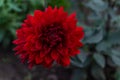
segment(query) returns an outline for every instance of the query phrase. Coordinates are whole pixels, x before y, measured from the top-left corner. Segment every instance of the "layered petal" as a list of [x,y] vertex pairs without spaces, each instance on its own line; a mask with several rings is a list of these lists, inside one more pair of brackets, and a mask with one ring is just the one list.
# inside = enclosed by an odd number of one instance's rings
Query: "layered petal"
[[37,10],[35,10],[34,15],[28,15],[21,26],[23,26],[16,31],[17,37],[17,39],[13,42],[16,46],[14,49],[16,52],[17,50],[16,55],[20,55],[19,56],[22,62],[28,62],[29,68],[31,68],[36,65],[42,65],[46,67],[51,67],[53,63],[53,62],[57,62],[59,64],[63,66],[69,66],[70,62],[70,57],[78,54],[81,52],[77,49],[83,46],[81,40],[84,36],[84,32],[82,27],[80,25],[78,28],[77,23],[76,14],[74,13],[70,15],[69,16],[67,12],[65,12],[63,7],[57,8],[56,6],[53,10],[53,8],[49,6],[45,11]]

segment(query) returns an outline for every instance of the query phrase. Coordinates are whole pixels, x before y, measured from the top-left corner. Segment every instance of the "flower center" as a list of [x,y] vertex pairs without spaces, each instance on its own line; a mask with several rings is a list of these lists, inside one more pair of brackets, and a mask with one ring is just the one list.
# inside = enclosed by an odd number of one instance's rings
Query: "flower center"
[[49,26],[43,28],[42,32],[43,30],[42,35],[42,44],[47,45],[49,47],[55,47],[64,41],[64,32],[63,28],[59,25],[58,24],[54,24]]

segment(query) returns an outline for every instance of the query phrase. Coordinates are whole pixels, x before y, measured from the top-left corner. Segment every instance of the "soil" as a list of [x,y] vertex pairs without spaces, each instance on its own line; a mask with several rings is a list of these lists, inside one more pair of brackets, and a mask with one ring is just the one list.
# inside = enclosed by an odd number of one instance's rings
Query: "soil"
[[13,50],[12,52],[12,47],[5,49],[4,48],[0,48],[0,80],[70,80],[72,73],[72,69],[60,67],[61,66],[56,66],[50,69],[47,69],[41,66],[34,67],[34,68],[30,70],[26,64],[22,64],[17,56],[15,56]]

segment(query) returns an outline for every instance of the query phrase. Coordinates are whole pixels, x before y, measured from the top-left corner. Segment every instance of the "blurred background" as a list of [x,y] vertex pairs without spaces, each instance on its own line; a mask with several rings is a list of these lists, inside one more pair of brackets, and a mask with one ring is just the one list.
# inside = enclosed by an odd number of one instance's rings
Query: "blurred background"
[[13,50],[12,50],[14,46],[11,42],[16,38],[16,34],[15,34],[17,29],[20,28],[21,24],[26,17],[27,14],[33,14],[34,10],[38,9],[43,10],[44,10],[45,5],[45,1],[43,0],[0,0],[0,80],[120,80],[120,0],[46,0],[48,5],[51,5],[52,7],[57,6],[57,7],[64,6],[65,12],[66,10],[69,14],[76,11],[78,21],[78,25],[84,27],[85,35],[84,39],[81,41],[85,44],[84,45],[81,50],[81,54],[71,58],[71,64],[69,67],[65,68],[58,66],[57,65],[50,69],[47,69],[41,66],[34,67],[32,70],[29,70],[26,64],[22,64],[17,56],[15,56]]

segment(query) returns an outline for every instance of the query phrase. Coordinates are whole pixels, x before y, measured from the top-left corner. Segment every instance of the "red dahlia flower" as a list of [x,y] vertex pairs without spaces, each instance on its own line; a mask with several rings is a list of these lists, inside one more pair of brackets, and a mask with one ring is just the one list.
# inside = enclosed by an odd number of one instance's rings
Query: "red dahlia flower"
[[49,7],[44,11],[36,10],[35,9],[34,16],[28,15],[27,19],[25,20],[24,21],[21,28],[17,30],[17,37],[18,39],[14,41],[14,44],[18,45],[13,49],[18,52],[15,53],[18,55],[19,55],[22,61],[23,62],[28,61],[29,67],[40,64],[44,65],[46,67],[50,67],[54,61],[55,61],[63,66],[68,66],[70,63],[70,57],[76,55],[80,53],[78,49],[78,48],[82,46],[82,44],[80,41],[80,39],[82,39],[84,35],[83,28],[81,27],[77,27],[76,22],[77,24],[77,21],[75,17],[76,16],[75,13],[72,14],[68,16],[67,12],[64,12],[63,7],[51,9],[53,8]]

